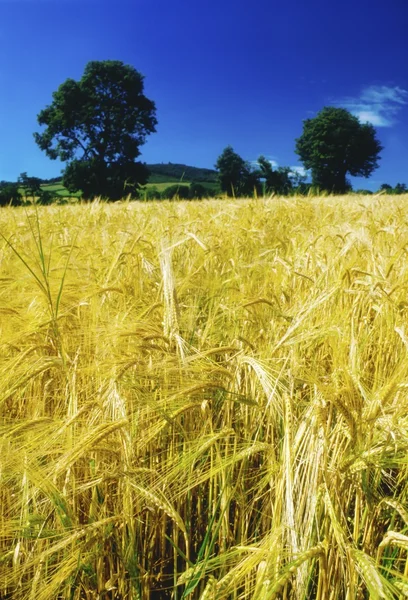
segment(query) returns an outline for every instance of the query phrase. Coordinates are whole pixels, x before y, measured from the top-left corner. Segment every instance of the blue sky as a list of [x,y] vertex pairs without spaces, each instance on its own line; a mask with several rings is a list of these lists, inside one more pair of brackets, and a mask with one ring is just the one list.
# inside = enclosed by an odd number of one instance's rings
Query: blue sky
[[337,2],[320,0],[0,0],[0,179],[15,180],[22,171],[44,178],[57,176],[64,165],[47,157],[36,147],[32,133],[39,130],[35,117],[52,99],[52,93],[68,77],[80,79],[87,61],[113,59],[131,64],[145,76],[145,92],[157,105],[158,128],[142,149],[142,160],[149,162],[177,162],[212,168],[223,148],[230,143],[245,160],[253,161],[262,153],[279,165],[301,166],[294,151],[295,139],[302,133],[302,120],[312,117],[325,105],[341,106],[375,125],[384,149],[379,169],[367,180],[353,180],[354,186],[375,189],[382,183],[408,182],[408,43],[407,39],[408,3],[404,0],[344,0]]

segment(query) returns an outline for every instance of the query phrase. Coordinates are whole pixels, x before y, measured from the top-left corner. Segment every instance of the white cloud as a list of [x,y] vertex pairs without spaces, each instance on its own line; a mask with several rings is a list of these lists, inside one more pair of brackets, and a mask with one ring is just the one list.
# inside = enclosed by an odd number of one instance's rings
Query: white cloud
[[354,115],[358,117],[361,122],[364,123],[368,122],[375,126],[380,127],[388,127],[392,125],[392,121],[379,113],[369,109],[363,108],[352,111]]
[[393,87],[385,86],[371,86],[363,91],[361,98],[363,101],[370,102],[377,104],[382,104],[385,102],[389,102],[403,105],[407,104],[408,100],[408,91],[401,88],[397,86]]
[[302,166],[291,166],[290,168],[292,173],[297,174],[303,177],[307,176],[309,175],[309,171]]
[[408,91],[398,86],[390,87],[392,86],[369,86],[362,91],[359,97],[346,97],[335,102],[336,105],[346,108],[353,114],[358,117],[361,122],[368,122],[377,127],[391,127],[395,122],[395,116],[404,106],[408,104]]
[[302,177],[306,178],[306,181],[310,181],[311,173],[311,171],[302,166],[301,166],[295,165],[297,166],[291,166],[290,168],[291,172],[289,173],[289,177],[294,178],[298,175]]

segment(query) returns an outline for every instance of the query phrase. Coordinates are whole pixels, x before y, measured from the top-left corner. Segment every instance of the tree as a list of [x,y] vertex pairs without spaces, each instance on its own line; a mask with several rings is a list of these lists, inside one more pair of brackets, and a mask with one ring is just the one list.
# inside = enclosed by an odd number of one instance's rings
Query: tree
[[24,196],[26,200],[30,195],[34,202],[37,196],[41,195],[42,190],[41,187],[42,181],[40,178],[31,176],[31,177],[27,175],[27,172],[24,172],[19,175],[18,179],[18,183],[24,192]]
[[307,182],[308,175],[304,172],[300,171],[296,169],[291,169],[290,176],[292,187],[291,191],[297,194],[308,194],[311,184]]
[[345,193],[350,186],[345,175],[368,177],[378,166],[379,153],[382,149],[373,126],[368,123],[363,124],[346,109],[325,106],[315,118],[305,120],[302,134],[296,141],[296,151],[307,170],[311,168],[313,185],[330,192]]
[[208,189],[204,186],[201,184],[197,182],[192,182],[189,187],[189,198],[192,199],[200,199],[204,197],[208,197]]
[[403,194],[407,193],[407,188],[406,184],[402,183],[397,183],[394,189],[394,194]]
[[169,186],[162,192],[162,197],[166,199],[172,199],[176,198],[181,199],[189,199],[189,186],[187,185],[174,184],[174,185]]
[[21,196],[18,184],[4,181],[0,181],[0,206],[4,206],[9,205],[16,206],[21,204]]
[[53,204],[57,199],[55,194],[48,190],[41,190],[41,193],[39,194],[38,201],[39,204],[46,205]]
[[290,167],[280,167],[274,171],[270,161],[263,156],[258,157],[259,172],[258,175],[260,179],[264,181],[264,188],[266,193],[274,193],[283,195],[287,194],[292,190],[291,171]]
[[366,189],[357,189],[356,191],[355,189],[355,194],[362,195],[371,195],[374,193],[370,190]]
[[51,158],[67,162],[62,181],[70,192],[81,191],[86,198],[102,196],[115,201],[126,195],[136,196],[139,186],[146,183],[149,174],[145,165],[135,160],[140,156],[140,146],[144,144],[148,135],[156,131],[157,122],[155,104],[144,95],[144,78],[138,71],[120,61],[92,61],[87,64],[83,76],[79,81],[68,79],[54,92],[52,103],[38,114],[38,123],[46,128],[43,132],[34,134],[37,144]]
[[139,195],[143,200],[160,200],[161,196],[160,192],[156,186],[151,186],[153,187],[143,188],[143,189]]
[[231,146],[227,146],[217,160],[215,167],[218,172],[218,179],[221,190],[229,196],[242,196],[251,195],[254,191],[254,189],[259,190],[259,180],[258,173],[252,170],[247,162],[242,159],[233,149]]
[[394,195],[404,194],[408,192],[407,185],[403,183],[397,183],[395,187],[394,188],[390,185],[386,183],[385,183],[380,186],[380,191],[384,191],[388,194],[396,194]]

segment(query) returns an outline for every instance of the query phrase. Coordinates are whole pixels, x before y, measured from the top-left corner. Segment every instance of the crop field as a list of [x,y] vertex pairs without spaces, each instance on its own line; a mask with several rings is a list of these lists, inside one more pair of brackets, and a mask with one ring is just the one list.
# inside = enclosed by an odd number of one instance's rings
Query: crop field
[[354,600],[407,599],[408,593],[408,196],[377,196],[309,198],[101,203],[0,209],[0,600]]

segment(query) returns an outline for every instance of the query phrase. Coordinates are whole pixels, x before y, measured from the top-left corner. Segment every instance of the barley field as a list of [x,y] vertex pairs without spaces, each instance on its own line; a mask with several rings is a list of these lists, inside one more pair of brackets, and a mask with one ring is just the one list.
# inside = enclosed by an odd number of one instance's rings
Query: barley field
[[103,204],[0,209],[0,599],[17,600],[324,600],[399,599],[408,598],[408,196],[341,197]]

